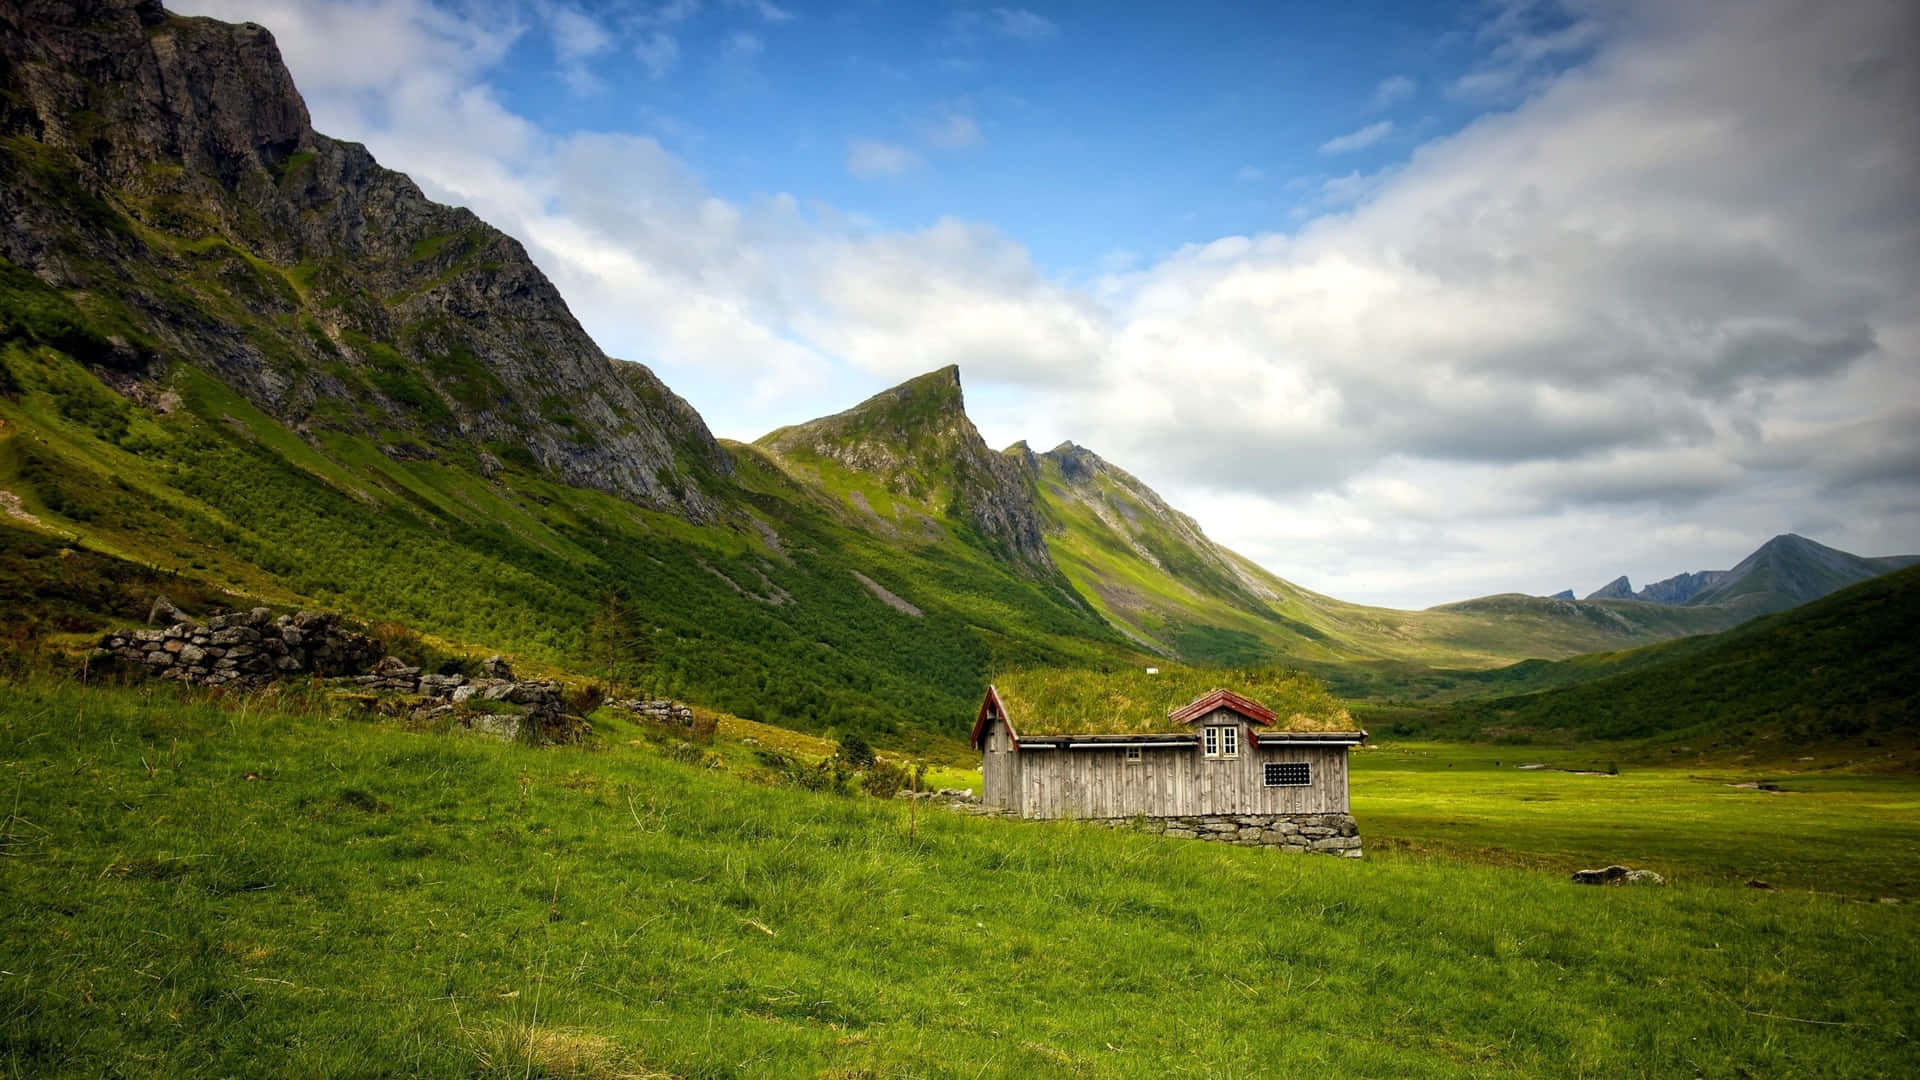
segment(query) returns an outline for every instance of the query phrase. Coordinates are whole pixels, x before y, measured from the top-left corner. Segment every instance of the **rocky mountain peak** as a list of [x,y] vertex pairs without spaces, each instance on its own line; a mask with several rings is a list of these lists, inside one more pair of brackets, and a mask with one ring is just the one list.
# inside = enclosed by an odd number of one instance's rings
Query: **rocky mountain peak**
[[[1046,453],[1045,457],[1057,466],[1064,481],[1077,486],[1092,483],[1097,477],[1116,470],[1097,454],[1070,441],[1064,441]],[[1137,484],[1131,477],[1127,477],[1129,484]]]
[[520,467],[698,519],[721,512],[709,483],[732,465],[698,416],[644,367],[611,360],[593,343],[521,245],[462,209],[432,203],[408,177],[380,167],[364,148],[316,133],[271,34],[264,27],[173,15],[152,0],[16,0],[0,10],[0,259],[111,313],[115,332],[142,342],[144,377],[158,380],[173,362],[199,367],[295,430],[336,428],[374,440],[392,455],[476,463],[483,473]]
[[1631,599],[1635,597],[1628,576],[1622,575],[1601,588],[1589,594],[1585,599],[1590,600],[1613,599]]
[[755,443],[783,458],[828,461],[881,480],[892,492],[921,502],[974,530],[985,544],[1013,560],[1051,575],[1057,573],[1045,544],[1041,517],[1034,497],[1034,477],[1017,456],[992,452],[966,414],[958,369],[951,365],[887,389],[840,413],[773,431]]

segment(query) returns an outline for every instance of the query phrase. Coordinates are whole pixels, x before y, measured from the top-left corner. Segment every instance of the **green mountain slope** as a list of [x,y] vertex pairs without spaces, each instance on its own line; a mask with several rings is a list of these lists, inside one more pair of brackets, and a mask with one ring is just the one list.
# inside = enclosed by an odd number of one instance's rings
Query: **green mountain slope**
[[1920,562],[1920,555],[1867,558],[1840,551],[1793,534],[1785,534],[1772,539],[1732,569],[1723,578],[1688,599],[1689,606],[1736,605],[1756,613],[1782,610],[1817,599],[1847,586]]
[[1919,566],[1869,580],[1790,611],[1764,616],[1727,631],[1648,646],[1624,652],[1521,665],[1483,676],[1482,693],[1509,693],[1396,718],[1387,730],[1438,730],[1469,737],[1532,735],[1593,739],[1642,738],[1656,736],[1750,744],[1770,740],[1789,747],[1857,737],[1895,737],[1910,741],[1920,730],[1920,574]]
[[1615,601],[1563,601],[1514,596],[1493,597],[1417,612],[1354,605],[1318,594],[1277,577],[1206,537],[1197,524],[1134,477],[1085,448],[1068,443],[1038,455],[1020,443],[1005,453],[1032,473],[1047,522],[1047,541],[1055,560],[1075,586],[1112,623],[1146,648],[1193,662],[1252,664],[1280,659],[1310,665],[1335,679],[1358,663],[1419,670],[1431,664],[1482,668],[1525,657],[1557,657],[1722,628],[1745,616],[1720,607],[1678,609]]

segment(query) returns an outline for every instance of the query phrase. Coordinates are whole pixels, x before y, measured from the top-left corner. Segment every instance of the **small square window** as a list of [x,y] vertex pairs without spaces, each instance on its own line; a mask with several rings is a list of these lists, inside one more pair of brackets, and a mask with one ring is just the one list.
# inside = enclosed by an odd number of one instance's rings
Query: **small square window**
[[1142,760],[1142,750],[1138,747],[1126,747],[1125,759],[1128,764],[1139,764]]
[[1231,758],[1237,756],[1237,742],[1238,728],[1230,726],[1209,726],[1202,729],[1204,756],[1211,758]]
[[1263,778],[1265,787],[1308,786],[1311,782],[1310,762],[1265,762],[1263,769]]

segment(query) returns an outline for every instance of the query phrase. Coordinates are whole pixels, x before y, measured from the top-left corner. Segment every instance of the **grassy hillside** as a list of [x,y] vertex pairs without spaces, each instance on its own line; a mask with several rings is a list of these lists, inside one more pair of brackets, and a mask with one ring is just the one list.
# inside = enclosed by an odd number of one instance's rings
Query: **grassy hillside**
[[[1102,662],[1120,655],[1118,638],[1056,591],[1005,571],[990,555],[964,544],[903,551],[836,522],[776,472],[743,477],[730,521],[705,527],[507,465],[488,478],[443,462],[405,459],[366,439],[342,433],[294,434],[194,368],[178,364],[160,388],[174,400],[168,413],[151,411],[113,392],[64,352],[14,341],[2,357],[15,389],[0,402],[0,487],[18,501],[14,525],[153,569],[140,578],[160,590],[241,596],[345,611],[371,621],[398,621],[474,649],[499,649],[809,730],[833,728],[908,739],[961,731],[988,669],[998,663]],[[918,616],[891,608],[855,576],[855,570],[917,604]],[[78,578],[107,563],[91,557],[62,570]],[[112,605],[116,618],[135,614],[130,600]]]
[[[358,1074],[726,1077],[805,1074],[954,1076],[1275,1074],[1558,1076],[1617,1072],[1623,1061],[1652,1074],[1873,1076],[1911,1071],[1920,934],[1913,907],[1687,883],[1651,890],[1579,889],[1554,872],[1443,863],[1377,848],[1364,862],[1298,857],[1057,823],[1003,822],[756,784],[747,773],[676,763],[641,746],[537,751],[241,699],[203,705],[157,695],[13,687],[0,702],[0,754],[15,788],[4,830],[0,1069],[10,1075]],[[1847,850],[1850,836],[1914,824],[1908,808],[1765,840],[1768,848]],[[1356,773],[1356,813],[1369,828],[1367,791]],[[1529,843],[1524,818],[1505,831],[1510,846]]]
[[1661,739],[1716,743],[1772,742],[1782,746],[1807,746],[1833,740],[1896,740],[1906,745],[1920,736],[1920,649],[1920,568],[1910,568],[1861,583],[1804,606],[1754,620],[1732,630],[1622,652],[1518,666],[1479,677],[1480,691],[1505,695],[1427,708],[1375,711],[1388,732],[1432,731],[1473,738]]

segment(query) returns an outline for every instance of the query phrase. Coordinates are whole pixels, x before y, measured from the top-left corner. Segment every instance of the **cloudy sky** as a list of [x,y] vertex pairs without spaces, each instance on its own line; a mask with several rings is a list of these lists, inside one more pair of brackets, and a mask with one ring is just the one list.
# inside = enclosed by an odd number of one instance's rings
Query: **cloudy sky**
[[437,198],[466,205],[524,242],[607,352],[650,364],[725,436],[750,439],[948,363],[960,363],[972,416],[992,444],[1080,442],[1137,474],[1224,542],[1291,580],[1343,598],[1412,608],[1497,591],[1549,592],[1728,566],[1773,534],[1791,531],[1861,554],[1920,553],[1920,7],[1907,0],[1265,4],[1084,2],[1000,7],[898,0],[519,0],[173,0],[172,8],[272,27],[321,131],[362,142]]

